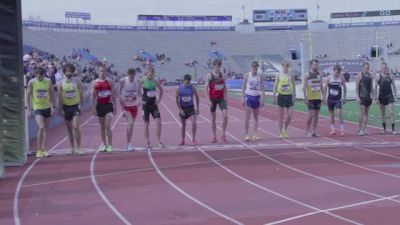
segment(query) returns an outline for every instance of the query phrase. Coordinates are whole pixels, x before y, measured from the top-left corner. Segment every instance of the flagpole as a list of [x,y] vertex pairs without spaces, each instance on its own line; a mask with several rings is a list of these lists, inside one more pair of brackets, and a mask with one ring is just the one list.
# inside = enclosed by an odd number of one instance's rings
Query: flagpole
[[319,20],[319,8],[320,10],[319,0],[317,0],[317,20]]

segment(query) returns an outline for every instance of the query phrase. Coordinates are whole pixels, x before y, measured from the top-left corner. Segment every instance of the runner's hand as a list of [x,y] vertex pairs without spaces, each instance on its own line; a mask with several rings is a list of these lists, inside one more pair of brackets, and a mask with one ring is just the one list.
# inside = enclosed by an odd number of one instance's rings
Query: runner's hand
[[180,110],[180,115],[183,116],[185,115],[185,113],[181,108]]

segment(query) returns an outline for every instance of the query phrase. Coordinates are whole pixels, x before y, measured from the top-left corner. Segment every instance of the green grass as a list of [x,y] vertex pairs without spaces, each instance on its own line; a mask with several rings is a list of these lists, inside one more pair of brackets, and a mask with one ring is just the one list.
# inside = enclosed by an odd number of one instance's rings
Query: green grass
[[[354,122],[358,122],[359,118],[359,104],[355,101],[348,101],[343,106],[343,114],[345,120]],[[370,109],[370,113],[369,124],[374,126],[381,127],[381,117],[379,107],[377,104],[373,103]],[[307,107],[303,100],[297,100],[293,108],[295,110],[305,112],[309,112]],[[240,98],[242,93],[237,92],[229,91],[229,97]],[[321,115],[329,116],[328,110],[326,105],[322,105],[321,110]],[[265,103],[272,105],[272,96],[267,96]],[[400,117],[400,110],[400,106],[395,106],[395,112],[399,113],[398,117]],[[390,122],[387,111],[386,115],[387,117],[387,123],[391,123]],[[398,118],[396,122],[400,121]]]

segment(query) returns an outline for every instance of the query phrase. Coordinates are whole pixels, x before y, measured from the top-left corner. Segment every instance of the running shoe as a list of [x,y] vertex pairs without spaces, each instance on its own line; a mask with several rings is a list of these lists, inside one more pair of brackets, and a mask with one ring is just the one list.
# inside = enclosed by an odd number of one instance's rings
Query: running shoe
[[366,131],[363,132],[365,136],[368,136],[370,134]]
[[395,130],[393,130],[392,133],[393,135],[397,135],[399,133]]
[[250,136],[248,135],[246,135],[244,139],[246,141],[250,141]]
[[366,134],[364,132],[360,130],[358,133],[359,136],[364,136]]
[[165,145],[164,144],[160,142],[158,145],[159,150],[160,149],[163,149],[167,146]]
[[289,138],[288,132],[286,129],[283,133],[283,137],[285,138]]
[[319,135],[317,133],[313,132],[312,135],[312,137],[319,137]]
[[127,151],[131,151],[130,152],[135,150],[133,146],[129,143],[128,145],[127,143]]
[[345,136],[345,131],[343,130],[341,130],[340,133],[341,136]]
[[76,149],[75,154],[80,155],[84,155],[84,151],[80,148],[77,148],[77,151]]
[[102,145],[99,150],[101,152],[106,152],[106,146],[104,145]]
[[42,150],[37,150],[36,153],[36,158],[43,158],[44,157],[43,152]]
[[386,130],[382,130],[378,133],[383,134],[387,133],[386,132]]
[[185,145],[185,141],[183,140],[182,140],[179,145],[180,146],[181,146]]
[[217,139],[218,138],[214,137],[211,142],[212,143],[217,143]]
[[48,151],[44,150],[42,152],[43,157],[49,157],[50,155]]
[[224,134],[222,137],[221,135],[221,139],[223,143],[227,143],[227,140]]
[[67,155],[73,155],[75,152],[76,151],[72,148],[67,151]]
[[311,132],[307,132],[306,137],[310,138],[313,137],[313,133]]
[[279,139],[283,139],[284,137],[283,131],[281,134],[280,132]]
[[110,153],[111,151],[112,153],[113,149],[111,145],[108,145],[106,148],[106,152]]
[[195,145],[197,145],[197,141],[196,140],[192,140],[192,144]]
[[334,130],[330,130],[332,131],[328,134],[331,135],[336,135],[336,132]]
[[261,137],[256,134],[255,135],[254,134],[252,138],[254,141],[258,141],[261,140]]

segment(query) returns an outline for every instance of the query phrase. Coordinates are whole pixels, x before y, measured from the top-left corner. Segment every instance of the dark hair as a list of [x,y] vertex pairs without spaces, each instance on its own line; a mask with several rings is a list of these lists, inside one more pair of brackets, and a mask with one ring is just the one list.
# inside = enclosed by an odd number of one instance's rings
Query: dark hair
[[191,75],[190,74],[186,74],[186,76],[185,74],[183,80],[187,80],[190,81],[191,79]]
[[127,72],[128,75],[135,75],[136,73],[135,69],[131,68],[129,68]]
[[342,69],[342,67],[338,64],[336,64],[333,69],[334,70],[336,70],[340,72]]
[[310,65],[312,65],[315,61],[315,63],[319,63],[319,60],[315,59],[311,59],[310,61]]
[[363,64],[363,68],[365,65],[370,65],[370,63],[368,62],[364,62]]
[[73,64],[69,63],[68,63],[63,66],[63,70],[62,70],[65,75],[67,69],[71,71],[73,73],[74,73],[76,68],[75,67]]
[[213,62],[214,67],[215,66],[218,65],[222,65],[222,63],[220,59],[215,59]]
[[257,61],[253,61],[251,64],[253,68],[254,67],[257,66],[258,68],[259,64]]
[[46,71],[45,70],[42,66],[39,66],[35,68],[35,74],[44,75],[45,75]]

